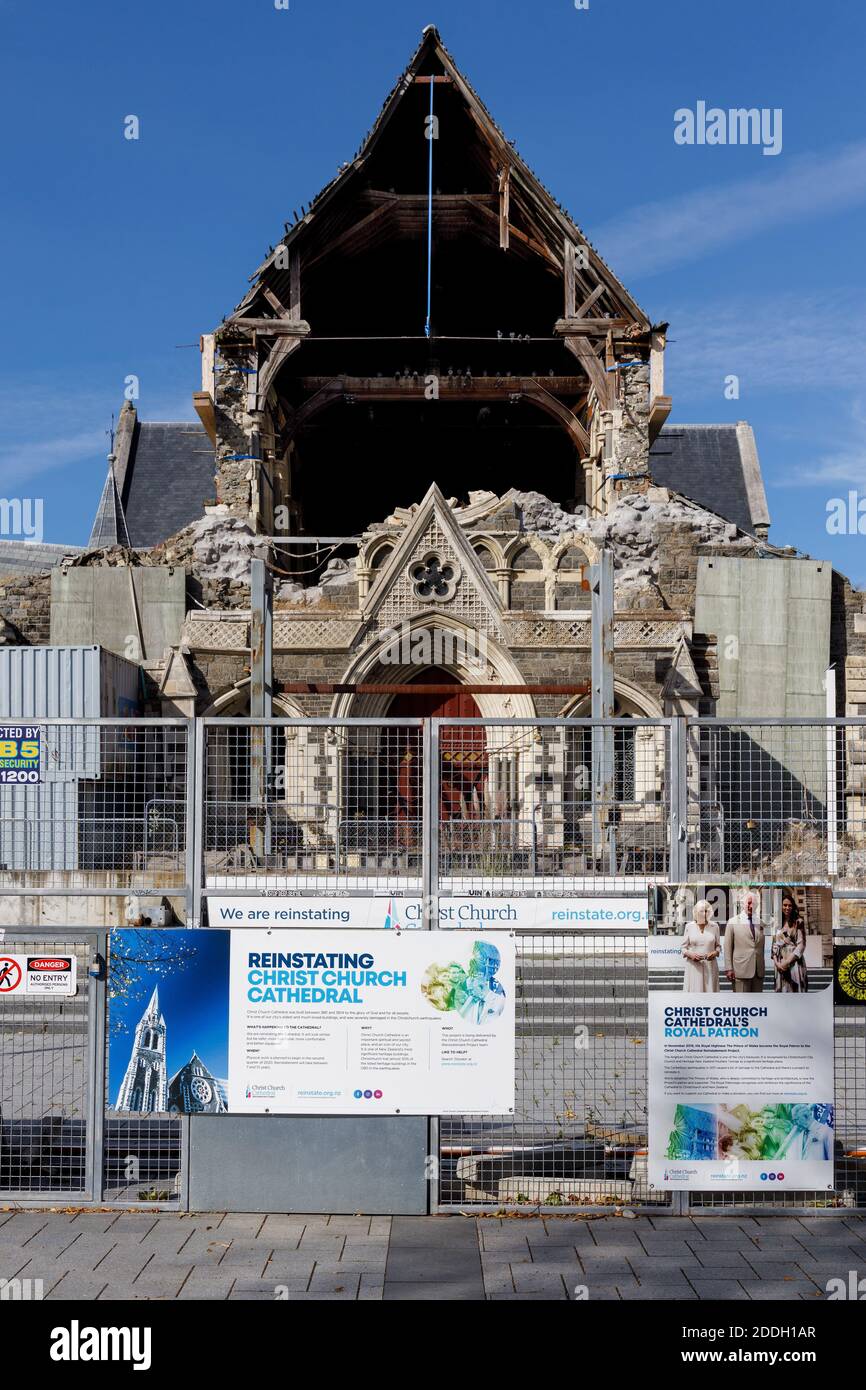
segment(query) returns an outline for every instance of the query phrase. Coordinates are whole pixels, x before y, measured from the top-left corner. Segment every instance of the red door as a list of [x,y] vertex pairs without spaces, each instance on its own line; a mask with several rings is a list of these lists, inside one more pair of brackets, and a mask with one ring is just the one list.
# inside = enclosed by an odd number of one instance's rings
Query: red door
[[[486,752],[485,731],[483,726],[463,725],[445,726],[440,732],[440,811],[442,820],[483,818],[486,783]],[[476,719],[481,716],[474,697],[463,689],[454,674],[435,668],[418,671],[407,684],[406,692],[395,696],[388,713],[389,717]],[[415,821],[420,813],[419,759],[404,756],[400,762],[397,790],[398,818]],[[412,694],[412,684],[454,686],[454,694]]]

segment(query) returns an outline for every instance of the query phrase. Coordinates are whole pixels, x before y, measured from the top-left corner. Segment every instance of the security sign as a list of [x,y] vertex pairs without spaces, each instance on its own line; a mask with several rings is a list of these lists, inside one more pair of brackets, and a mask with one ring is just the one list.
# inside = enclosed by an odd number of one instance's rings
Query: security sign
[[17,992],[22,995],[25,991],[21,984],[26,978],[22,963],[23,957],[2,955],[0,959],[0,996]]
[[27,957],[26,970],[26,992],[28,996],[39,995],[60,995],[73,996],[76,992],[76,956],[49,956]]
[[40,726],[16,725],[0,725],[0,784],[28,784],[37,783],[41,780],[40,765]]
[[0,955],[0,1000],[7,996],[74,996],[77,991],[77,962],[75,956],[57,955],[32,956],[20,955]]

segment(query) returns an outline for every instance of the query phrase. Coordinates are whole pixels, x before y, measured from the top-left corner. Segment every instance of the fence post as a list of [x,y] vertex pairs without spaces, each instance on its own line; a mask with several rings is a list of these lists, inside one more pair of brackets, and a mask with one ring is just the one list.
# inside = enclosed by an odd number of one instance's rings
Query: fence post
[[424,930],[435,930],[439,925],[439,727],[436,719],[425,719],[422,726],[422,747],[423,787],[422,812],[422,904],[423,912],[422,925]]
[[670,856],[668,878],[674,884],[686,881],[688,877],[688,788],[687,765],[687,720],[680,715],[671,719],[669,727],[668,788]]
[[90,937],[91,951],[89,961],[90,969],[101,961],[102,968],[100,977],[88,974],[88,1043],[87,1062],[90,1094],[88,1098],[87,1117],[87,1132],[89,1137],[87,1185],[93,1202],[98,1203],[104,1199],[104,1136],[108,1039],[107,1024],[108,954],[108,932],[100,929]]
[[189,799],[188,816],[192,823],[192,835],[187,837],[191,847],[191,858],[188,871],[189,875],[190,907],[187,925],[193,929],[202,925],[202,881],[204,852],[205,786],[206,729],[202,718],[191,721],[190,734],[191,746],[189,756],[188,795]]
[[[423,930],[434,930],[439,928],[439,819],[440,728],[437,719],[423,720],[422,731],[423,765],[422,842],[422,882]],[[428,1115],[427,1120],[427,1155],[425,1169],[427,1204],[428,1214],[438,1211],[440,1197],[439,1167],[441,1160],[440,1121],[438,1116]]]

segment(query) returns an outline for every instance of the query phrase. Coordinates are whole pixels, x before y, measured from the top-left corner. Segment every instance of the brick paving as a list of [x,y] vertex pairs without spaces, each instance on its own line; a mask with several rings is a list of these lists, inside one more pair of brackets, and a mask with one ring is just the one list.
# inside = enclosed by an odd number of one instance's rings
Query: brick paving
[[866,1217],[780,1218],[562,1217],[394,1217],[221,1214],[191,1215],[97,1211],[0,1210],[0,1279],[42,1280],[43,1297],[50,1300],[345,1300],[432,1301],[570,1300],[813,1300],[825,1298],[830,1278],[866,1277]]

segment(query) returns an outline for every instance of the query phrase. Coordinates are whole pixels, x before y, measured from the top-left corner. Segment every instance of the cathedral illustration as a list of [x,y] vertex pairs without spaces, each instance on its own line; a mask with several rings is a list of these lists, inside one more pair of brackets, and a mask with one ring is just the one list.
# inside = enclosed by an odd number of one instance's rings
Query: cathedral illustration
[[213,1075],[195,1051],[184,1066],[168,1081],[166,1066],[166,1022],[160,1006],[158,988],[155,988],[146,1009],[137,1025],[129,1060],[115,1107],[117,1111],[145,1113],[161,1112],[182,1113],[224,1113],[228,1111],[226,1083]]

